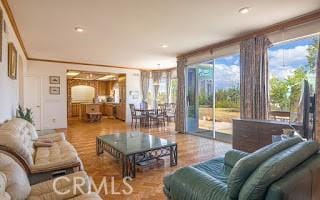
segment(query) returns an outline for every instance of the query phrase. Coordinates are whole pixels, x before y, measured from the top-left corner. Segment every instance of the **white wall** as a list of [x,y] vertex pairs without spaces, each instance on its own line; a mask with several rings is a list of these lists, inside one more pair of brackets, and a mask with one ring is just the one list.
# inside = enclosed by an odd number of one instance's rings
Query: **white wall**
[[[41,96],[42,124],[42,129],[67,128],[67,91],[66,74],[67,70],[75,70],[97,72],[124,73],[126,74],[126,84],[127,92],[126,90],[127,97],[126,122],[131,122],[130,110],[128,104],[132,103],[137,104],[141,102],[140,79],[140,71],[136,70],[106,67],[91,66],[70,64],[57,63],[37,61],[28,60],[28,66],[25,72],[26,76],[36,76],[41,77],[42,92]],[[60,76],[61,81],[60,88],[60,95],[49,95],[49,76]],[[130,98],[129,91],[139,91],[139,99],[135,100]],[[27,95],[29,90],[33,88],[25,88],[24,94]]]
[[[22,49],[14,32],[6,12],[1,2],[0,6],[3,12],[3,16],[6,23],[7,29],[7,33],[2,32],[3,39],[2,44],[2,60],[0,63],[0,96],[1,94],[0,101],[0,123],[15,116],[17,106],[19,103],[19,87],[23,86],[23,81],[19,81],[19,74],[18,75],[16,80],[11,80],[8,76],[8,42],[13,42],[17,50],[18,54],[18,58],[17,62],[19,65],[19,55],[22,59],[21,65],[17,67],[26,67],[27,63],[26,57],[23,53]],[[18,73],[24,70],[18,69]],[[24,94],[20,92],[20,96]]]

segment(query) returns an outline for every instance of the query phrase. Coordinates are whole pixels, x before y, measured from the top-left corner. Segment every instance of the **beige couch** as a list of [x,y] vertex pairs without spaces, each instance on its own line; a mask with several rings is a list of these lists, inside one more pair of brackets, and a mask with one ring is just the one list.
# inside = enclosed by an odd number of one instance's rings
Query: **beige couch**
[[[38,137],[37,133],[33,125],[25,120],[16,118],[7,122],[0,127],[0,149],[16,157],[25,169],[29,176],[38,174],[35,181],[30,180],[33,183],[49,179],[56,173],[65,174],[81,170],[82,166],[80,158],[79,158],[75,149],[68,141],[66,141],[63,133],[58,133],[50,134]],[[52,143],[50,147],[35,147],[34,143],[40,139],[52,140]]]
[[[88,192],[89,188],[90,181],[87,175],[84,171],[77,172],[63,177],[63,179],[59,179],[59,181],[56,181],[56,185],[54,185],[54,180],[47,181],[30,186],[30,184],[26,173],[22,167],[10,157],[0,152],[0,200],[22,200],[26,199],[31,200],[63,200],[67,199],[80,200],[101,200],[98,194]],[[81,191],[73,189],[75,185],[75,181],[74,177],[82,178],[84,184],[81,185]],[[55,187],[58,191],[56,193]]]

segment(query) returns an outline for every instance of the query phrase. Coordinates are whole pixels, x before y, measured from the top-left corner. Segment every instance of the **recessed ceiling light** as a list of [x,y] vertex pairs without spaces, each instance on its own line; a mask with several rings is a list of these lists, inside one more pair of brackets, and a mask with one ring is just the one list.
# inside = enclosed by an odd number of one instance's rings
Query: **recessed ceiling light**
[[78,33],[84,32],[84,28],[80,27],[75,27],[75,31],[80,32]]
[[169,46],[165,44],[162,44],[161,47],[163,48],[167,48]]
[[238,12],[242,14],[246,14],[249,13],[249,12],[251,8],[249,7],[244,7],[240,9],[239,10]]

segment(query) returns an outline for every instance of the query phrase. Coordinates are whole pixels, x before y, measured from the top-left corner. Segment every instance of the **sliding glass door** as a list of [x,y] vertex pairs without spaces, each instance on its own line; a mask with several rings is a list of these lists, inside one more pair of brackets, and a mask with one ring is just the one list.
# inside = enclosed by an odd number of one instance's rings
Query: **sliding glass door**
[[222,141],[231,142],[232,138],[232,118],[240,118],[240,88],[239,90],[240,79],[239,54],[236,54],[228,56],[220,57],[213,60],[188,66],[186,70],[186,100],[187,104],[186,125],[188,133],[210,138],[214,138]]
[[186,70],[186,90],[187,114],[186,118],[187,124],[187,133],[199,135],[210,138],[214,138],[213,115],[213,103],[214,90],[213,69],[213,65],[212,61],[194,65],[188,66]]

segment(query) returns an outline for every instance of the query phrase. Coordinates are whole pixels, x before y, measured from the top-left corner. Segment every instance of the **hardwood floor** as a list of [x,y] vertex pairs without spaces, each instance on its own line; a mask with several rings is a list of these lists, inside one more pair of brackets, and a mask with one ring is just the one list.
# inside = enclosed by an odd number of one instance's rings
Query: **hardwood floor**
[[163,138],[178,142],[178,165],[175,167],[169,167],[169,159],[166,159],[164,168],[150,170],[146,172],[137,172],[136,178],[129,184],[133,187],[133,192],[131,195],[117,194],[111,194],[112,178],[114,176],[114,184],[115,192],[120,192],[128,189],[122,181],[120,164],[107,153],[96,157],[96,136],[115,133],[123,133],[132,131],[131,127],[123,122],[115,119],[104,119],[99,123],[87,123],[71,119],[73,120],[69,120],[69,126],[67,130],[63,130],[66,134],[68,141],[72,143],[78,152],[80,157],[89,176],[91,176],[96,184],[99,185],[104,176],[106,178],[108,185],[108,195],[100,194],[104,199],[156,199],[154,200],[166,199],[162,191],[163,183],[163,177],[179,168],[196,163],[208,160],[212,158],[224,155],[225,152],[231,149],[231,145],[217,141],[184,134],[177,134],[174,130],[174,123],[166,127],[146,129],[147,128],[137,128],[136,130],[151,134]]

